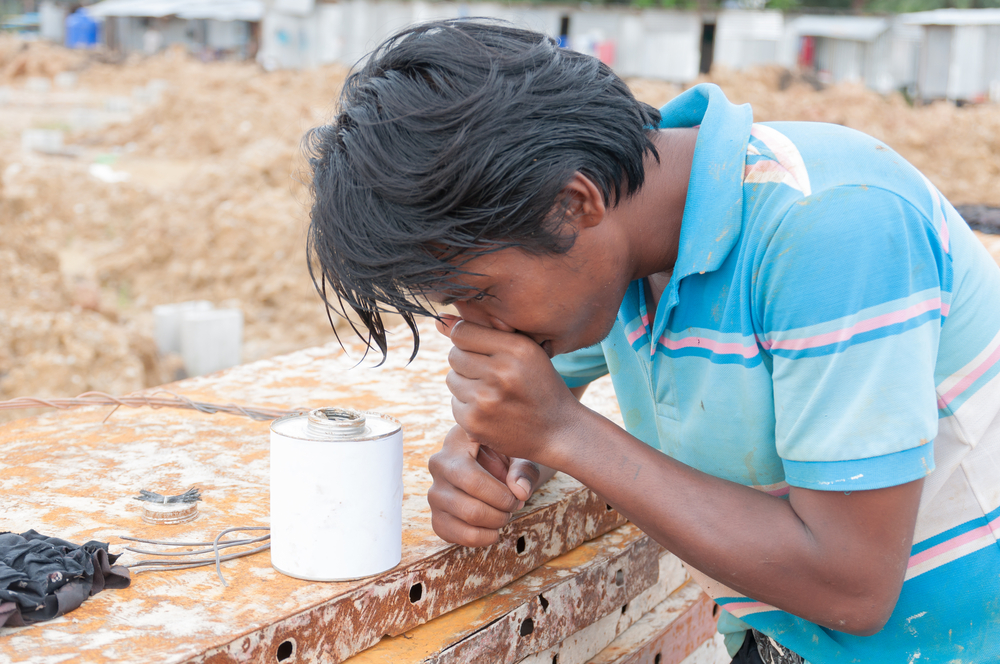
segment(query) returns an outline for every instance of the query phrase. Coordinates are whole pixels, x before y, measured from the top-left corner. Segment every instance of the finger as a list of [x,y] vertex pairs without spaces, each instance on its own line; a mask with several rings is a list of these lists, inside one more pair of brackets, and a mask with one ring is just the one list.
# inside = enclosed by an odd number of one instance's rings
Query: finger
[[427,498],[433,512],[446,512],[469,526],[496,529],[507,524],[512,516],[511,512],[500,510],[475,499],[447,483],[435,483],[428,492]]
[[540,477],[540,470],[537,464],[526,459],[513,459],[510,463],[506,481],[506,485],[521,502],[526,501],[531,497]]
[[492,359],[485,355],[464,350],[454,345],[449,352],[448,359],[449,365],[460,374],[465,377],[479,379],[491,373],[491,365]]
[[464,320],[458,320],[451,328],[450,338],[455,345],[463,350],[484,355],[492,355],[499,349],[505,349],[512,343],[516,344],[528,342],[534,344],[531,340],[523,335],[483,326]]
[[433,512],[432,517],[432,528],[439,537],[445,541],[471,547],[481,547],[495,544],[499,539],[499,530],[472,526],[445,512]]
[[476,390],[482,387],[480,380],[470,379],[462,376],[453,370],[448,373],[446,377],[446,385],[451,393],[463,403],[469,403],[473,401],[476,395]]
[[438,318],[436,319],[435,324],[439,332],[445,336],[450,337],[451,331],[455,324],[461,320],[460,317],[449,314],[440,314]]
[[476,458],[464,455],[444,455],[440,453],[432,456],[429,462],[429,468],[436,484],[447,484],[453,486],[468,495],[500,511],[509,513],[518,509],[519,502],[504,483],[500,481],[480,465]]
[[510,463],[510,459],[505,455],[499,453],[484,445],[480,447],[477,457],[477,460],[481,466],[498,480],[502,482],[506,482]]

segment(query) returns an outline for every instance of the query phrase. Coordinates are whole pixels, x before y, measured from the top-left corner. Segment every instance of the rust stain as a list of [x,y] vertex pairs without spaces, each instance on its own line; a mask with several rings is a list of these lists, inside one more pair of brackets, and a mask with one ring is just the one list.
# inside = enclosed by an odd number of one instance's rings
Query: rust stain
[[679,664],[706,641],[712,638],[716,631],[717,616],[714,603],[695,582],[689,581],[617,638],[614,642],[591,660],[589,664]]
[[[1,660],[26,660],[46,664],[77,657],[95,661],[224,662],[275,661],[277,647],[293,640],[294,661],[340,662],[388,635],[397,635],[492,592],[554,558],[624,523],[624,519],[574,479],[559,474],[541,489],[505,529],[498,545],[474,550],[445,543],[432,532],[425,495],[431,480],[425,464],[453,423],[446,385],[448,341],[425,325],[420,358],[407,367],[405,349],[382,368],[359,367],[333,344],[170,385],[170,390],[202,401],[281,407],[339,405],[384,412],[404,424],[403,560],[396,568],[376,577],[346,583],[309,583],[275,573],[266,553],[222,564],[230,587],[223,588],[211,569],[137,573],[130,589],[102,592],[63,618],[29,627],[0,629]],[[0,522],[13,532],[31,529],[75,541],[102,540],[118,552],[125,534],[144,538],[207,541],[228,526],[268,525],[268,423],[180,410],[119,410],[103,425],[108,409],[91,408],[19,420],[0,428]],[[177,493],[192,486],[202,488],[199,519],[179,526],[154,526],[140,521],[141,504],[131,499],[140,488]],[[589,406],[621,423],[610,382],[602,381],[585,396]],[[412,588],[420,583],[421,599],[410,602]],[[133,562],[139,557],[128,553],[120,562]]]
[[[589,554],[583,557],[567,554],[545,564],[500,590],[396,637],[383,639],[378,645],[347,660],[348,664],[434,664],[482,662],[510,664],[562,640],[625,604],[657,582],[661,547],[630,523],[577,548]],[[582,561],[572,565],[564,559],[571,557]]]
[[686,583],[688,577],[682,563],[673,555],[665,551],[660,555],[658,578],[656,583],[614,611],[556,644],[521,660],[521,664],[551,664],[555,660],[560,664],[584,664],[603,650],[638,620],[666,600],[668,596]]

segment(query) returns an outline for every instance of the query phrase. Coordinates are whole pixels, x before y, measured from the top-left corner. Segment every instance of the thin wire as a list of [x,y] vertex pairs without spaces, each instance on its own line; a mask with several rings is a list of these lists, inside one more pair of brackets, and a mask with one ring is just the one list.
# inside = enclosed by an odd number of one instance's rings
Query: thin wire
[[[182,556],[197,555],[207,553],[212,553],[214,550],[210,543],[205,543],[210,547],[208,548],[191,551],[175,552],[165,552],[146,550],[129,547],[124,547],[125,551],[146,555],[165,556]],[[269,539],[270,535],[265,535],[256,538],[237,540],[221,543],[218,548],[221,549],[250,544],[260,542]]]
[[[124,536],[119,536],[120,539],[169,547],[184,546],[211,546],[210,549],[182,552],[166,552],[146,551],[125,547],[127,551],[162,557],[186,556],[214,552],[214,556],[210,558],[185,561],[144,559],[124,566],[137,572],[155,569],[165,571],[189,569],[209,565],[214,562],[217,574],[224,587],[229,586],[222,574],[221,562],[243,557],[270,549],[270,542],[250,550],[231,554],[221,555],[220,550],[226,548],[254,543],[270,539],[270,527],[233,527],[221,531],[211,543],[169,542]],[[221,538],[229,533],[239,531],[268,531],[268,535],[220,543]]]
[[168,567],[138,567],[137,565],[129,566],[129,571],[137,574],[139,573],[151,571],[167,571],[188,569],[202,567],[211,563],[205,563],[183,564],[178,563],[176,565]]
[[[222,559],[219,554],[219,541],[222,536],[230,532],[243,531],[261,531],[263,530],[270,531],[270,527],[234,527],[221,531],[216,537],[214,541],[216,572],[224,587],[229,587],[223,576],[221,570],[221,563]],[[261,547],[261,551],[265,548],[270,548],[270,543],[264,547]],[[231,554],[234,556],[237,554]]]
[[146,539],[138,538],[127,536],[118,536],[118,538],[123,540],[165,546],[212,546],[213,542],[170,542]]
[[[173,569],[181,565],[196,567],[210,565],[214,563],[218,566],[220,562],[226,561],[258,553],[269,549],[271,545],[268,543],[258,547],[245,551],[210,558],[198,559],[191,561],[153,560],[145,560],[136,562],[125,566],[130,569],[142,567],[157,567],[162,570]],[[224,585],[228,586],[223,578],[222,580]]]
[[[108,405],[118,407],[182,408],[195,410],[209,414],[222,413],[244,416],[257,421],[272,420],[286,415],[307,412],[309,408],[295,408],[288,410],[272,408],[246,407],[235,404],[217,404],[195,401],[187,397],[168,391],[161,390],[153,392],[135,394],[119,397],[101,392],[86,392],[70,399],[47,399],[35,397],[21,397],[0,402],[0,410],[7,410],[31,408],[45,408],[66,409],[78,407]],[[156,396],[161,394],[169,396],[165,397]]]

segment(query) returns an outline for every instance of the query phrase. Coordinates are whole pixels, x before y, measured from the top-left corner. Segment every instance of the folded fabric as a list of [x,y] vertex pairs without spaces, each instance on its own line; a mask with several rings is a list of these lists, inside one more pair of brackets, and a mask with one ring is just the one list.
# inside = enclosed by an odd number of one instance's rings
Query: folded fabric
[[90,541],[81,546],[55,537],[47,537],[32,530],[19,535],[11,532],[0,533],[0,626],[18,626],[52,619],[75,609],[88,597],[106,588],[118,589],[130,586],[129,569],[113,565],[119,556],[110,554],[106,543]]

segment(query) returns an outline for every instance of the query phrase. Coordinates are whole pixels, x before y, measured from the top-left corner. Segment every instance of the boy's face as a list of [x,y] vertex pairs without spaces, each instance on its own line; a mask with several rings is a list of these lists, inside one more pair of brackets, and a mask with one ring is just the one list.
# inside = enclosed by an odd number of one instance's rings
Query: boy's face
[[480,297],[474,290],[454,290],[431,295],[429,299],[440,304],[453,304],[466,321],[504,331],[522,333],[541,345],[549,357],[597,344],[610,333],[630,278],[615,262],[615,253],[601,243],[597,233],[586,229],[578,234],[573,247],[565,254],[533,254],[517,248],[509,248],[478,256],[462,265],[463,269],[476,275],[464,275],[461,280],[474,289],[479,288],[486,293]]

